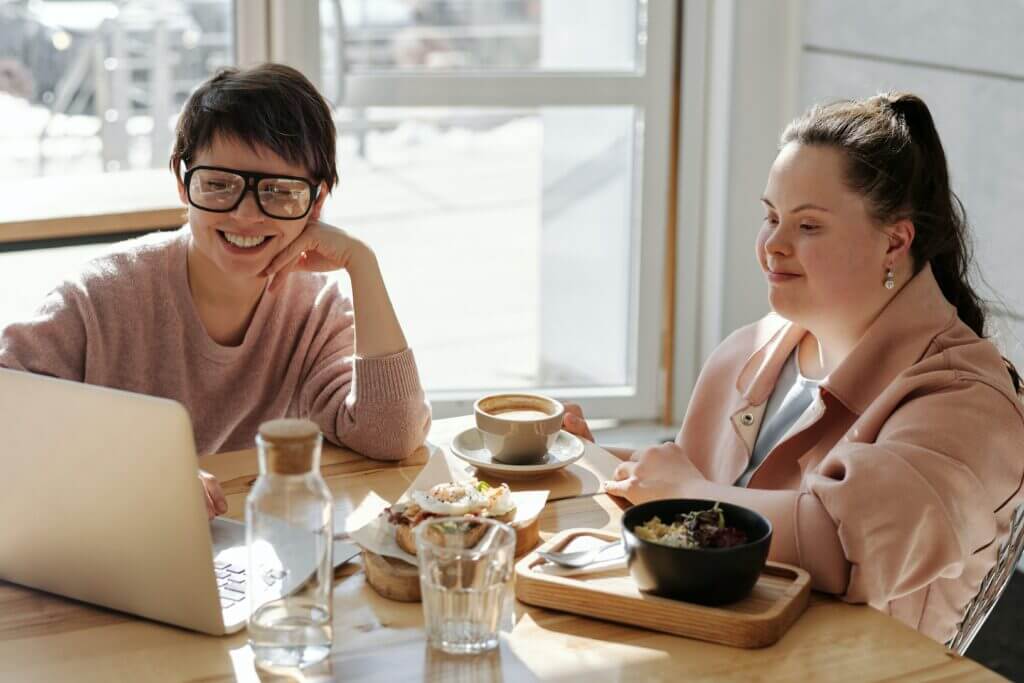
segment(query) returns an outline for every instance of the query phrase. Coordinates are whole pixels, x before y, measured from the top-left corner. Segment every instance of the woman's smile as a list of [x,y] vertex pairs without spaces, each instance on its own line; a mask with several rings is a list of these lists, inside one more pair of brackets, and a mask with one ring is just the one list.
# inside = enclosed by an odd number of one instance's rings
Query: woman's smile
[[775,271],[769,270],[765,273],[768,280],[771,284],[782,284],[794,281],[802,277],[800,274],[788,273],[780,271]]
[[271,235],[261,235],[251,234],[251,235],[220,230],[215,230],[219,238],[220,245],[229,253],[233,255],[254,255],[260,253],[265,250],[275,237]]
[[802,274],[794,271],[791,267],[785,267],[778,265],[768,264],[767,260],[761,264],[766,277],[771,284],[781,284],[793,281],[803,276]]

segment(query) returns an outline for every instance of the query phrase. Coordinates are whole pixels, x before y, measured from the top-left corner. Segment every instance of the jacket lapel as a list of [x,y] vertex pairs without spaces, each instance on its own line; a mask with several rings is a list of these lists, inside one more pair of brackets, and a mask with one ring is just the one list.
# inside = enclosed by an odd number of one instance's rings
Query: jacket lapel
[[722,458],[723,468],[720,481],[732,483],[741,475],[748,465],[764,416],[768,398],[787,359],[806,332],[798,326],[774,314],[770,320],[771,325],[769,337],[746,361],[738,376],[736,386],[739,397],[738,403],[729,417],[737,440],[734,448]]

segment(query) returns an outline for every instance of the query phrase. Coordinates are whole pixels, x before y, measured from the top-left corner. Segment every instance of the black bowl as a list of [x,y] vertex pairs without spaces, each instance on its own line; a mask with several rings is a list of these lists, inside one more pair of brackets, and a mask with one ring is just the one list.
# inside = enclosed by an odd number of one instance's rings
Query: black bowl
[[714,507],[715,501],[695,499],[667,499],[640,504],[627,509],[622,520],[622,532],[629,570],[640,591],[706,605],[719,605],[737,601],[747,596],[755,585],[767,559],[772,535],[772,524],[762,515],[747,508],[727,503],[718,504],[724,515],[726,525],[745,531],[748,542],[728,548],[689,549],[672,547],[645,540],[635,535],[634,529],[657,516],[665,523],[670,523],[681,513],[706,510]]

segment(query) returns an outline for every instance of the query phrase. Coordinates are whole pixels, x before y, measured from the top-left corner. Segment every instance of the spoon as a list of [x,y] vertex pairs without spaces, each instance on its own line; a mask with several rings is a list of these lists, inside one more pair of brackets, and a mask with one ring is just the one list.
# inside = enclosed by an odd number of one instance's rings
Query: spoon
[[573,568],[577,568],[585,566],[595,561],[597,557],[613,547],[622,545],[622,540],[614,540],[587,550],[568,552],[539,551],[538,555],[548,561],[561,566]]

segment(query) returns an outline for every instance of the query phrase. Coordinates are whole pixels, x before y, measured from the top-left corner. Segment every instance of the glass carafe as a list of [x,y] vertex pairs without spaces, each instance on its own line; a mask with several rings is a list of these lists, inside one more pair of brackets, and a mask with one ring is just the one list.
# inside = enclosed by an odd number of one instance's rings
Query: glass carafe
[[326,658],[330,653],[332,642],[331,598],[333,570],[332,557],[333,527],[332,496],[319,471],[322,438],[318,426],[309,420],[283,419],[262,423],[257,438],[260,474],[246,500],[246,534],[248,553],[249,640],[257,664],[276,667],[304,667]]

